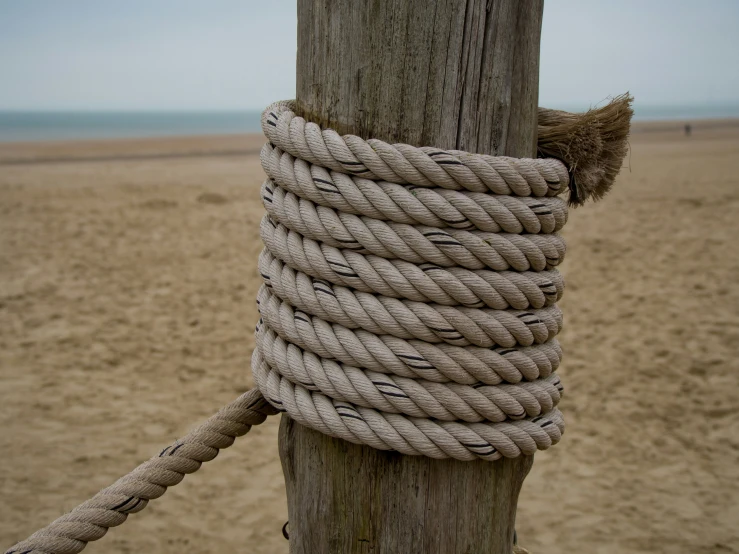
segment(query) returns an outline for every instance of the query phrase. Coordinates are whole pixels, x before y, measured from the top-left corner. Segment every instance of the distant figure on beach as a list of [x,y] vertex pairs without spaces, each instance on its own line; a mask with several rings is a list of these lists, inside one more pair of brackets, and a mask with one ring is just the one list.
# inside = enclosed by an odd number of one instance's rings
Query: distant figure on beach
[[686,136],[690,136],[692,131],[692,127],[691,124],[687,123],[686,123],[684,127],[685,134]]

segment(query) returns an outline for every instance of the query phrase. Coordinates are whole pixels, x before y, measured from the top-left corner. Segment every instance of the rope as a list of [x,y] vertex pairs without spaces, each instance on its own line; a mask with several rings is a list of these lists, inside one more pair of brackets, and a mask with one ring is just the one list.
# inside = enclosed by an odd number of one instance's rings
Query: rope
[[260,155],[267,178],[261,190],[266,213],[259,228],[265,247],[258,264],[264,281],[257,300],[261,317],[252,362],[255,380],[269,402],[304,425],[344,440],[408,454],[468,460],[530,455],[559,441],[565,425],[557,408],[563,389],[555,372],[562,357],[556,338],[563,323],[557,304],[565,286],[556,268],[565,256],[565,243],[557,233],[567,221],[567,205],[557,195],[569,189],[566,166],[555,160],[516,159],[408,146],[339,135],[295,115],[289,102],[277,102],[263,112],[262,128],[269,141]]
[[[557,160],[496,157],[343,136],[294,115],[289,102],[277,102],[262,114],[262,128],[270,142],[261,150],[261,163],[268,177],[261,189],[266,212],[260,228],[265,248],[258,261],[264,283],[256,298],[261,316],[251,365],[258,388],[244,394],[190,433],[56,521],[7,550],[6,554],[74,554],[178,483],[270,415],[285,410],[294,420],[329,435],[380,449],[435,458],[484,459],[529,455],[558,443],[565,425],[557,407],[564,389],[556,373],[563,355],[556,337],[563,324],[557,305],[565,286],[557,267],[565,256],[565,243],[557,233],[567,221],[567,204],[557,196],[569,189],[568,170]],[[514,544],[514,552],[527,552]]]
[[346,214],[362,215],[379,220],[401,223],[467,229],[474,227],[487,232],[530,233],[549,233],[559,231],[567,220],[567,209],[565,201],[557,197],[521,197],[489,194],[464,190],[449,190],[441,188],[426,188],[360,179],[355,180],[341,173],[331,173],[319,166],[311,166],[268,143],[264,145],[261,154],[262,165],[269,178],[264,186],[280,189],[272,195],[288,196],[292,202],[297,199],[332,208]]
[[569,180],[567,168],[556,159],[526,159],[499,157],[426,147],[419,148],[403,144],[392,145],[376,139],[365,141],[359,137],[351,135],[342,136],[330,129],[323,129],[318,125],[295,115],[292,111],[292,102],[281,101],[270,105],[262,114],[262,130],[272,145],[313,166],[310,171],[316,171],[318,177],[329,170],[358,178],[424,187],[439,187],[447,189],[520,196],[555,196],[567,191]]
[[260,392],[255,389],[246,392],[195,429],[117,481],[71,511],[7,550],[5,554],[75,554],[83,550],[88,542],[102,538],[109,528],[122,524],[130,514],[143,510],[150,500],[158,498],[166,492],[167,488],[176,485],[188,474],[198,471],[202,463],[215,459],[219,450],[230,447],[236,438],[245,435],[253,425],[259,425],[270,415],[277,413],[264,399]]

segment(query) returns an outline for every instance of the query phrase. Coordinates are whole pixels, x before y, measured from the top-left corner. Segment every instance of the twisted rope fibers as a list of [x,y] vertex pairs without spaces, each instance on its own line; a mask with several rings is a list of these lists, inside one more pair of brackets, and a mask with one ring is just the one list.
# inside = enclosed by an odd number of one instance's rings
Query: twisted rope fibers
[[561,162],[497,157],[387,143],[338,134],[296,116],[290,103],[279,102],[264,110],[261,127],[270,142],[262,149],[261,162],[268,177],[261,190],[266,213],[260,228],[265,247],[258,263],[264,282],[258,296],[260,319],[252,365],[255,379],[268,401],[304,425],[335,437],[385,450],[463,460],[514,457],[550,447],[559,441],[565,425],[557,406],[563,389],[555,372],[562,356],[555,338],[563,321],[556,303],[565,288],[556,267],[564,259],[565,245],[558,233],[567,220],[566,203],[555,195],[568,189],[568,172]]
[[122,524],[130,514],[143,510],[150,500],[158,498],[164,494],[168,487],[178,484],[185,476],[198,470],[202,463],[214,459],[220,450],[233,444],[235,438],[246,434],[252,426],[261,424],[268,416],[279,412],[266,402],[259,390],[253,389],[243,394],[185,436],[164,449],[158,454],[72,510],[9,549],[5,554],[75,554],[83,550],[88,542],[102,538],[109,528]]
[[260,231],[266,247],[258,261],[264,282],[257,299],[261,317],[251,366],[259,388],[248,391],[183,438],[54,522],[7,550],[6,554],[75,554],[164,493],[270,415],[285,411],[298,422],[332,436],[400,453],[469,460],[531,455],[558,442],[565,426],[557,406],[563,390],[556,372],[562,357],[556,337],[563,323],[557,305],[565,286],[556,268],[565,255],[565,244],[557,234],[567,220],[567,204],[556,196],[568,190],[568,171],[560,161],[505,158],[383,143],[335,133],[294,115],[290,102],[278,102],[265,110],[261,125],[269,141],[260,157],[268,178],[261,189],[266,212]]

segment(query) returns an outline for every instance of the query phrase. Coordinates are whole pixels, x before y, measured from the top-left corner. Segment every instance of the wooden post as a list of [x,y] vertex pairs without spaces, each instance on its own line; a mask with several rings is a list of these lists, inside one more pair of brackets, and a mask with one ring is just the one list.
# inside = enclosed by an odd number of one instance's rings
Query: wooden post
[[[544,0],[298,0],[297,102],[302,116],[340,131],[395,142],[530,158],[536,151],[539,45]],[[504,459],[496,462],[440,460],[381,451],[331,438],[299,425],[283,414],[280,429],[280,453],[287,486],[291,554],[456,554],[511,554],[518,494],[534,458]]]

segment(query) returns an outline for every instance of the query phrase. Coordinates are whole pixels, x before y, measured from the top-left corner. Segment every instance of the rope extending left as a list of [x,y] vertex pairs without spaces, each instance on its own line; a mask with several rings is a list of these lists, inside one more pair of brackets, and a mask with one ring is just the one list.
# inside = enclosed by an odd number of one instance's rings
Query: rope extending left
[[[558,196],[569,190],[572,205],[605,195],[621,165],[631,112],[630,97],[625,96],[603,109],[589,112],[582,118],[562,112],[540,111],[539,150],[557,158],[531,160],[489,156],[341,136],[295,115],[289,102],[274,103],[263,113],[262,126],[269,141],[260,158],[268,178],[261,190],[266,211],[260,230],[266,248],[258,262],[264,284],[257,297],[261,316],[252,366],[259,389],[249,390],[196,429],[62,517],[7,550],[5,554],[75,554],[163,494],[269,416],[284,411],[299,422],[333,436],[387,450],[445,458],[492,460],[530,454],[559,442],[565,424],[557,407],[563,390],[556,372],[563,355],[556,338],[563,322],[557,305],[565,285],[556,268],[565,256],[565,245],[558,233],[567,221],[567,202]],[[571,144],[579,136],[594,135],[597,141],[579,140],[588,147],[581,152]],[[513,554],[528,552],[514,544]]]
[[278,413],[265,400],[258,389],[248,391],[219,411],[198,427],[117,481],[71,511],[7,550],[5,554],[75,554],[83,550],[88,542],[102,538],[109,528],[122,524],[129,514],[143,510],[150,500],[158,498],[166,492],[167,488],[181,482],[185,475],[197,471],[203,463],[214,459],[220,450],[230,447],[236,438],[247,434],[252,426],[261,424],[268,416]]

